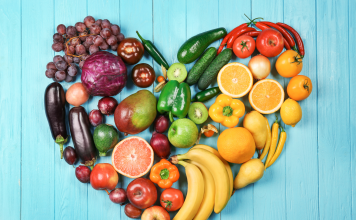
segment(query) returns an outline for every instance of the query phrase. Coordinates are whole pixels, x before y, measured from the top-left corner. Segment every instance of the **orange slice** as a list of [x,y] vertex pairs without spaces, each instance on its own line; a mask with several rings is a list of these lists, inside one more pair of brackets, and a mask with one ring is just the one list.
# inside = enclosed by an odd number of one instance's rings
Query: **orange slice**
[[243,64],[237,62],[233,62],[225,65],[219,72],[217,79],[218,85],[222,93],[234,98],[238,98],[243,96],[247,94],[251,89],[253,84],[253,77],[248,67]]
[[265,79],[258,81],[252,88],[249,95],[249,101],[252,107],[257,111],[263,114],[270,114],[275,112],[280,109],[280,108],[283,103],[285,94],[283,89],[280,83],[275,80],[269,79]]
[[152,147],[142,138],[135,136],[124,139],[119,142],[115,147],[112,153],[112,164],[116,171],[125,176],[131,178],[137,178],[142,176],[146,174],[151,168],[153,164],[154,158],[154,153]]

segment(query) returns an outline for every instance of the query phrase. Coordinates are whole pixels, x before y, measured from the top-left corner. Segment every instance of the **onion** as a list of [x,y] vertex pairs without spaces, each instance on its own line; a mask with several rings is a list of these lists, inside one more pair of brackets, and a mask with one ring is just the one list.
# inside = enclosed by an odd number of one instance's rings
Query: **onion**
[[159,133],[153,132],[152,137],[150,141],[150,144],[157,156],[161,158],[165,158],[167,159],[170,154],[170,146],[169,141],[166,135]]
[[250,61],[249,62],[248,67],[250,70],[254,78],[254,79],[258,79],[258,80],[267,78],[271,70],[271,66],[270,62],[268,58],[262,55],[259,55],[252,57]]
[[98,101],[98,107],[102,114],[106,115],[110,115],[114,114],[115,110],[118,105],[118,103],[116,99],[112,97],[104,97]]
[[68,103],[74,106],[79,106],[83,104],[89,99],[89,95],[83,84],[78,82],[78,83],[73,84],[71,87],[70,86],[66,93],[66,99]]

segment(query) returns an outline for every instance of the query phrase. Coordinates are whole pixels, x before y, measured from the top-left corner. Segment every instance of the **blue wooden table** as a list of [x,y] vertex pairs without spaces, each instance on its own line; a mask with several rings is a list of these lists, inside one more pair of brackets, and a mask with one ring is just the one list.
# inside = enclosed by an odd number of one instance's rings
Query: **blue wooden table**
[[[311,78],[314,88],[310,98],[300,102],[303,112],[303,117],[296,127],[284,126],[288,136],[285,148],[276,163],[266,171],[262,179],[256,183],[237,191],[221,214],[212,214],[211,219],[356,219],[356,184],[355,180],[356,128],[356,89],[354,85],[356,68],[356,44],[354,38],[356,34],[356,1],[314,0],[278,0],[274,1],[256,0],[245,1],[227,0],[193,0],[189,1],[145,0],[16,0],[10,1],[0,0],[0,41],[1,45],[0,60],[0,160],[2,166],[0,170],[0,219],[14,220],[19,219],[128,219],[124,213],[124,208],[112,203],[104,191],[96,191],[88,184],[82,184],[75,177],[73,167],[60,160],[59,149],[51,137],[44,111],[43,95],[46,86],[53,81],[45,77],[45,67],[55,54],[51,49],[52,37],[58,24],[73,25],[88,15],[108,20],[120,26],[125,36],[136,37],[135,30],[140,31],[141,35],[150,40],[160,49],[170,64],[178,61],[176,55],[179,47],[187,38],[204,31],[223,26],[229,31],[246,20],[244,13],[251,17],[262,17],[267,20],[285,22],[299,31],[305,43],[306,53],[301,74]],[[130,79],[125,89],[116,97],[119,101],[139,90]],[[84,106],[88,112],[96,107],[100,97],[92,97]],[[174,186],[186,193],[186,180],[181,167],[182,177]],[[268,78],[276,78],[286,89],[289,79],[281,78],[274,70]],[[147,55],[140,61],[151,64],[159,74],[161,68]],[[217,137],[208,139],[203,138],[200,142],[216,147]],[[118,187],[126,187],[131,179],[120,176]],[[151,138],[151,129],[138,134],[147,140]],[[186,149],[173,149],[172,154],[184,153]],[[100,158],[98,162],[110,162],[112,157]],[[239,165],[232,165],[234,176],[238,173]],[[248,63],[249,59],[240,60],[235,57],[232,61]],[[114,123],[113,116],[105,118],[107,123]],[[247,110],[251,109],[247,99],[243,97]],[[226,128],[215,123],[221,132]],[[63,82],[65,90],[72,84]],[[275,116],[269,115],[271,125]],[[193,95],[199,90],[192,87]],[[72,140],[66,145],[73,146]],[[211,106],[213,100],[206,104]]]

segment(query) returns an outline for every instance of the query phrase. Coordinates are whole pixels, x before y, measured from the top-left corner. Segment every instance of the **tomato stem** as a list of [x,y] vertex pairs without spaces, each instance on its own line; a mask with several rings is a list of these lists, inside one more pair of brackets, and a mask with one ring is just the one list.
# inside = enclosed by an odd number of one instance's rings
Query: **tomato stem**
[[305,90],[306,89],[308,92],[309,94],[309,84],[307,79],[305,79],[304,82],[303,86]]
[[248,41],[241,41],[240,45],[242,46],[241,51],[243,54],[243,49],[246,48],[248,52],[249,50],[249,49],[246,42]]

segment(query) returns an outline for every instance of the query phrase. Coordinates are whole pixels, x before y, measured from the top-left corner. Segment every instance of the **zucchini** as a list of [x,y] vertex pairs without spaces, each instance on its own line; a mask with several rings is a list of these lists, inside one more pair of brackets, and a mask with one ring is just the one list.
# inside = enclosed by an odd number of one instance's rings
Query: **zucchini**
[[211,63],[200,78],[198,82],[198,88],[201,90],[205,90],[213,81],[216,77],[222,67],[225,65],[231,60],[232,56],[232,51],[230,48],[226,48],[228,49],[223,50]]
[[198,58],[210,44],[217,40],[218,40],[226,36],[227,32],[225,28],[217,28],[212,30],[201,33],[192,37],[185,42],[180,48],[177,55],[178,60],[180,63],[187,64],[192,62]]
[[217,53],[217,49],[214,47],[209,47],[202,56],[194,65],[190,71],[187,78],[186,83],[188,83],[190,85],[196,84],[198,81],[200,77],[204,72],[204,71],[214,59]]

